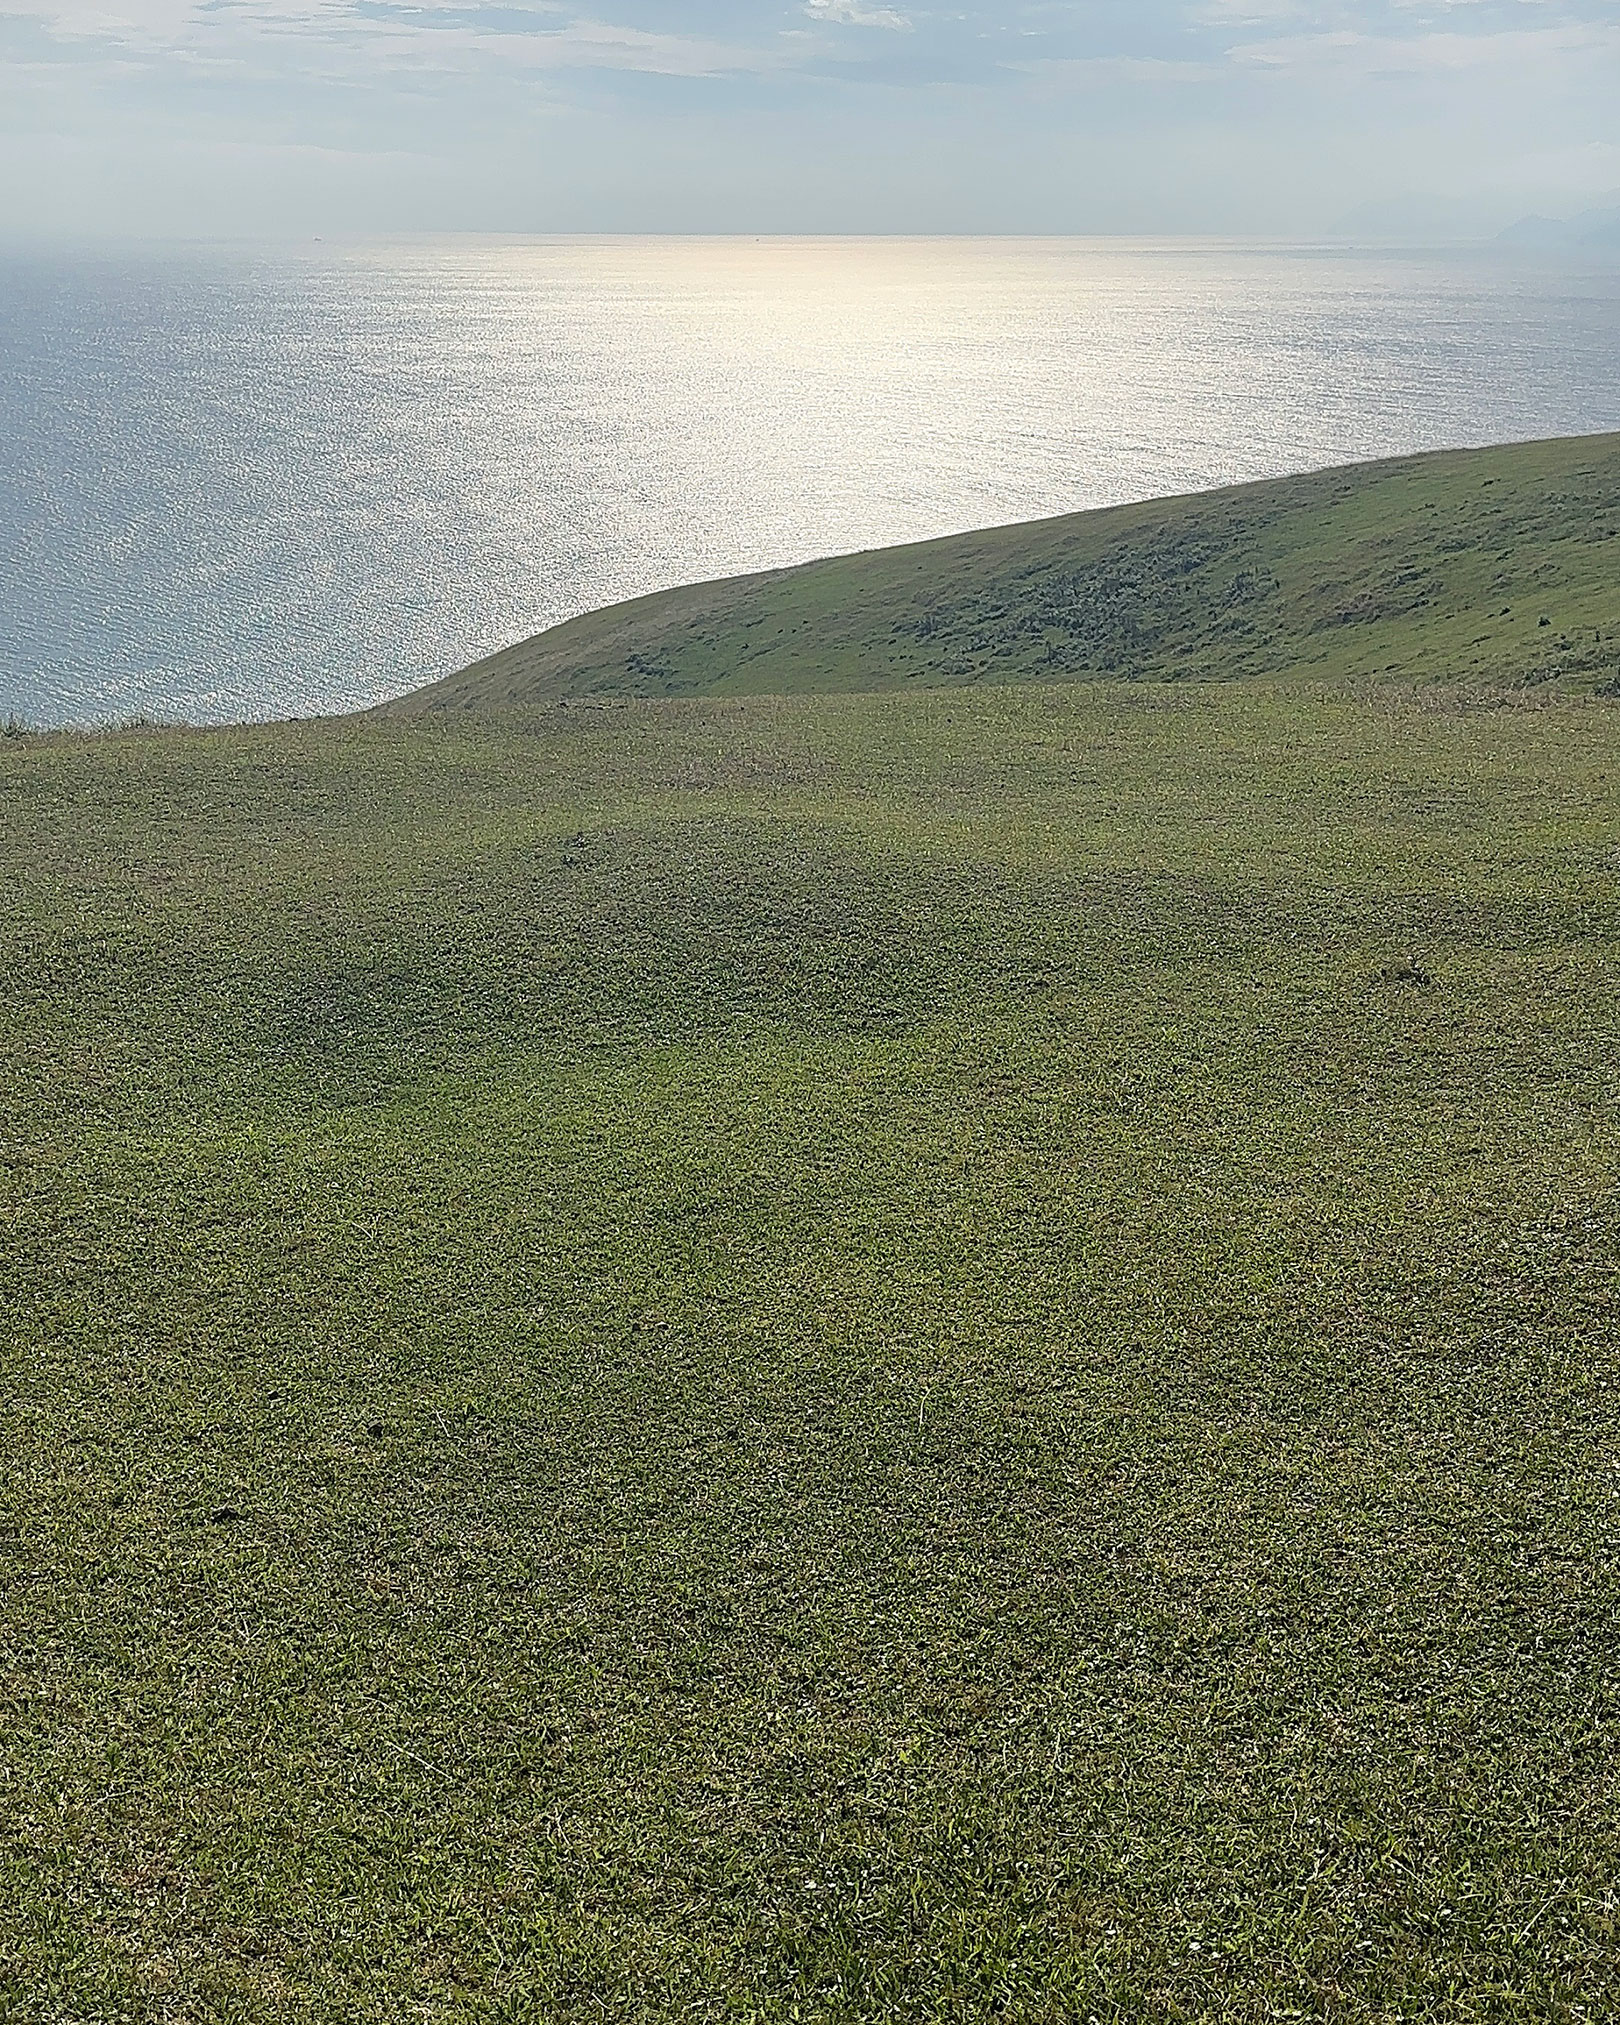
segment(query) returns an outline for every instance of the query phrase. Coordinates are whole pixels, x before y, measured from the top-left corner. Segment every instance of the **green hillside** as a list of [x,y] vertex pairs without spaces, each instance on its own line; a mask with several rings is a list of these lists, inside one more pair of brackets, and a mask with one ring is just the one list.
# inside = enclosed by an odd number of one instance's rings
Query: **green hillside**
[[579,696],[822,691],[1107,678],[1204,680],[1301,671],[1332,679],[1400,676],[1493,684],[1609,680],[1620,676],[1620,435],[1408,458],[1006,528],[667,592],[573,620],[386,707],[391,711],[477,709]]
[[[915,2025],[957,2021],[1595,2025],[1620,2009],[1620,711],[1602,664],[1547,683],[1361,685],[1288,665],[1285,677],[574,702],[241,728],[0,737],[0,2019],[30,2025]],[[1492,569],[1528,581],[1548,654],[1596,624],[1599,444],[1503,452],[1539,504],[1521,542],[1499,521]],[[1390,510],[1389,556],[1437,572],[1477,565]],[[1344,479],[1370,555],[1402,475]]]

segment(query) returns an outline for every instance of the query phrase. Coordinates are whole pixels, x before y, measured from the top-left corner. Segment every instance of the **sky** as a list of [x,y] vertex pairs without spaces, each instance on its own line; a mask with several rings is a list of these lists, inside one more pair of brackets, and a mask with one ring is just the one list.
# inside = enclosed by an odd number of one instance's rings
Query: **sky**
[[1462,236],[1492,232],[1529,211],[1558,216],[1620,202],[1620,0],[1007,0],[946,6],[885,0],[0,0],[0,235],[341,236],[409,232],[948,232]]

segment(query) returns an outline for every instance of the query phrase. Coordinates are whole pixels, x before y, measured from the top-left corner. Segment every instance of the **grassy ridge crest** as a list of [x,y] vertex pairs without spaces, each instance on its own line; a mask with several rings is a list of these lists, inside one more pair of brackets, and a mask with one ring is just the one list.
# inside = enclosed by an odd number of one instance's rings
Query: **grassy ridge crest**
[[1418,679],[1512,687],[1558,681],[1591,688],[1620,676],[1620,434],[1417,455],[971,533],[665,591],[573,619],[382,707],[390,714],[483,710],[590,696],[795,693],[1106,679],[1218,679],[1303,673],[1318,679]]

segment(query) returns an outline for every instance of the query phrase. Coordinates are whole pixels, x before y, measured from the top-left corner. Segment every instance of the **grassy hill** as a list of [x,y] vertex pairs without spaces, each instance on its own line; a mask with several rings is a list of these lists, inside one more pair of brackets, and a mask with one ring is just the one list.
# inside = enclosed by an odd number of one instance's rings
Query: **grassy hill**
[[[917,693],[622,699],[296,725],[0,739],[0,1595],[0,2017],[41,2025],[441,2021],[1600,2020],[1620,1995],[1620,1103],[1620,704],[1571,681],[1484,688],[1312,679],[1001,685]],[[1579,631],[1550,576],[1537,590],[1554,642]],[[1615,554],[1570,532],[1545,566]],[[1512,454],[1568,470],[1605,445]]]
[[399,713],[477,709],[590,695],[757,694],[1105,678],[1207,680],[1304,670],[1321,679],[1377,680],[1393,674],[1488,684],[1620,680],[1620,435],[1414,457],[1000,529],[666,592],[578,618],[385,707]]

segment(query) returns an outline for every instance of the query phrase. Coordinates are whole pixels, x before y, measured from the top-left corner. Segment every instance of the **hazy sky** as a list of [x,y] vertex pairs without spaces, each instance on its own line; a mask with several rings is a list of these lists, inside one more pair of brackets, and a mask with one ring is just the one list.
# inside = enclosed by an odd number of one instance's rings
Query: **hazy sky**
[[1365,206],[1423,197],[1413,222],[1489,230],[1528,209],[1570,212],[1620,190],[1620,0],[1024,0],[939,6],[896,0],[107,0],[0,0],[0,232],[329,233],[406,230],[976,231],[1323,232]]

